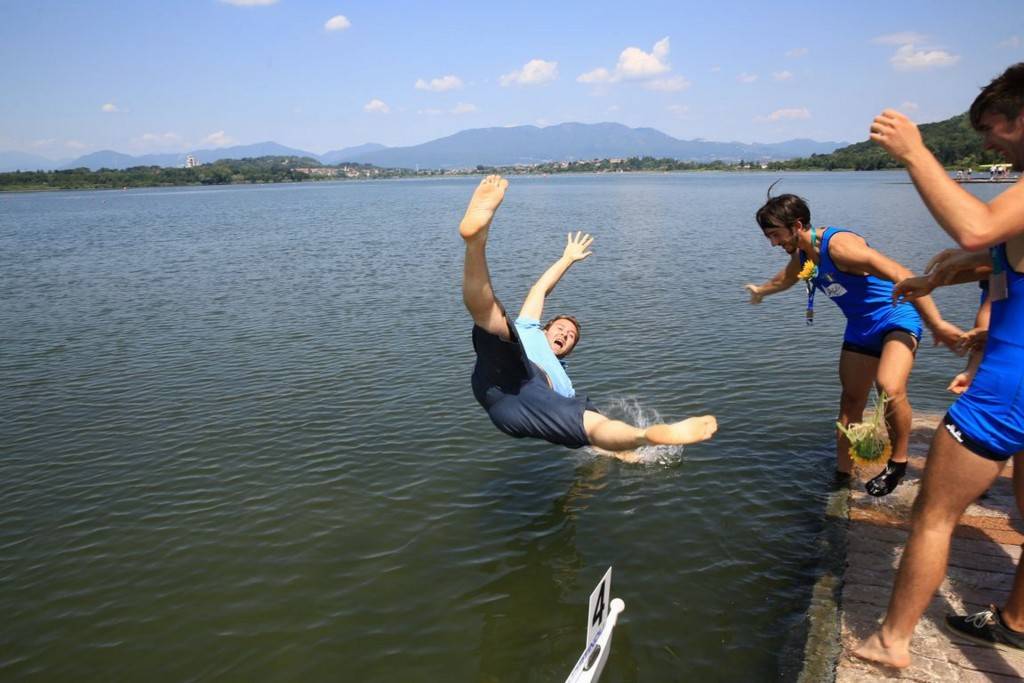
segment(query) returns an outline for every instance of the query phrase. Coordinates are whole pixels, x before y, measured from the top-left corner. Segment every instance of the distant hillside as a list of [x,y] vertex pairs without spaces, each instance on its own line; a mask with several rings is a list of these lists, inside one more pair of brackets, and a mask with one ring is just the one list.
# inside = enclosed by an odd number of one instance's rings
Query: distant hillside
[[365,153],[348,160],[385,167],[419,168],[450,168],[542,163],[548,161],[644,156],[694,161],[781,160],[809,154],[830,152],[844,143],[797,140],[770,144],[681,140],[651,128],[632,128],[616,123],[583,124],[579,123],[566,123],[542,128],[531,126],[472,129],[415,146],[390,148]]
[[[133,156],[109,150],[104,150],[83,156],[62,166],[67,169],[82,168],[97,170],[103,168],[119,170],[140,166],[183,167],[188,153],[176,153]],[[252,144],[212,149],[195,150],[190,152],[198,163],[211,163],[225,159],[241,159],[274,156],[317,158],[315,154],[305,151],[287,147],[274,142],[264,142]]]
[[0,151],[0,172],[9,172],[21,170],[51,170],[60,167],[62,163],[33,154],[15,151]]
[[[968,115],[964,113],[942,121],[923,124],[919,126],[925,144],[945,166],[973,166],[1003,161],[996,153],[984,150],[981,136],[970,126]],[[790,160],[778,165],[787,168],[811,168],[873,170],[902,167],[887,152],[874,142],[869,140],[844,147],[828,154],[814,154],[804,158]]]
[[340,163],[349,162],[361,155],[385,149],[388,147],[377,143],[368,143],[362,145],[329,151],[319,155],[320,161],[326,165],[334,165]]

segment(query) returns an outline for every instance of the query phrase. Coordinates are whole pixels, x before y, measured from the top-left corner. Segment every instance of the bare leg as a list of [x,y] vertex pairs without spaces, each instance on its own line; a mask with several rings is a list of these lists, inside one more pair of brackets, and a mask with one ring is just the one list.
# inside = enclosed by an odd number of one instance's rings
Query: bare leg
[[[871,356],[843,349],[840,356],[839,373],[842,389],[838,421],[845,426],[862,420],[869,392],[877,371],[878,359]],[[852,460],[849,454],[850,444],[844,434],[836,429],[836,470],[848,474],[852,471]]]
[[636,427],[617,420],[613,420],[593,411],[584,411],[584,428],[592,445],[607,451],[628,451],[647,445],[678,445],[694,443],[708,439],[717,431],[717,420],[712,416],[696,417],[670,424],[660,424],[642,428]]
[[508,183],[499,176],[487,176],[478,186],[471,199],[465,215],[460,225],[460,234],[466,242],[463,287],[463,300],[475,323],[489,333],[508,338],[508,330],[503,311],[493,291],[486,260],[486,242],[489,228],[495,212],[502,201]]
[[[1001,614],[1004,624],[1015,631],[1024,631],[1024,563],[1018,562],[1012,589]],[[1014,456],[1013,480],[1015,496],[1019,510],[1024,509],[1024,453],[1019,453]]]
[[877,374],[877,386],[880,391],[884,391],[887,397],[886,416],[886,423],[892,447],[891,461],[898,463],[907,462],[912,416],[912,410],[907,397],[907,384],[914,361],[913,351],[917,343],[910,334],[902,332],[888,334],[885,340]]
[[911,533],[901,560],[885,619],[879,630],[860,643],[853,651],[856,656],[892,667],[902,668],[911,664],[909,644],[917,623],[945,576],[952,533],[963,511],[992,484],[1005,464],[983,458],[973,453],[954,440],[941,425],[936,431],[929,452],[920,491],[914,505],[911,523]]

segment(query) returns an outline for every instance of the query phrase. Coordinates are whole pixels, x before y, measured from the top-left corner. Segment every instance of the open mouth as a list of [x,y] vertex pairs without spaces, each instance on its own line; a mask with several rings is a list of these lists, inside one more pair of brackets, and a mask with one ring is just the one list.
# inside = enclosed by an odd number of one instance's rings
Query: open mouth
[[560,340],[556,339],[553,343],[557,350],[560,351],[563,349],[565,344],[563,340]]

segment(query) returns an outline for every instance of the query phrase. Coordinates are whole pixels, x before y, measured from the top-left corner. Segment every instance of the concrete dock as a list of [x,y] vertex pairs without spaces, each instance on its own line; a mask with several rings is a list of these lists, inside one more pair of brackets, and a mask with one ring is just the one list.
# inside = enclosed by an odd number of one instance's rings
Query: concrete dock
[[1024,541],[1024,527],[1012,491],[1012,468],[1009,464],[988,493],[968,508],[954,534],[947,577],[917,627],[912,643],[913,664],[903,671],[880,667],[854,658],[849,651],[880,622],[886,610],[896,570],[908,533],[910,510],[919,489],[924,459],[937,419],[915,420],[907,478],[894,493],[884,499],[874,499],[863,492],[863,485],[855,485],[853,491],[836,494],[829,511],[834,562],[815,590],[809,617],[811,624],[801,682],[834,680],[838,683],[855,683],[893,679],[935,682],[1024,681],[1024,653],[1007,653],[954,636],[945,629],[944,616],[952,611],[961,614],[978,612],[991,603],[1001,604],[1008,595]]

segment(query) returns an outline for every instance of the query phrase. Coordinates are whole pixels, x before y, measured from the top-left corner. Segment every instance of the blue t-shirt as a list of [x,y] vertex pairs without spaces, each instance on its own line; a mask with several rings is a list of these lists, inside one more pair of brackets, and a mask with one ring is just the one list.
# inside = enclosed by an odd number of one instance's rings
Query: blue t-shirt
[[571,382],[561,362],[551,348],[538,320],[520,317],[515,320],[515,326],[523,348],[529,360],[541,368],[547,375],[555,392],[563,396],[571,398],[576,395]]

